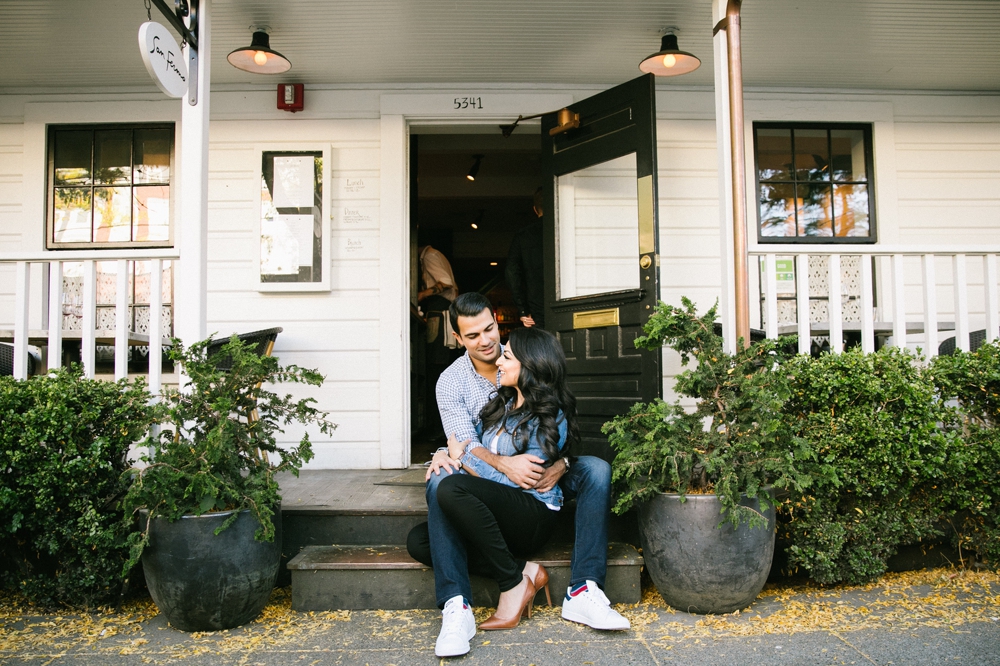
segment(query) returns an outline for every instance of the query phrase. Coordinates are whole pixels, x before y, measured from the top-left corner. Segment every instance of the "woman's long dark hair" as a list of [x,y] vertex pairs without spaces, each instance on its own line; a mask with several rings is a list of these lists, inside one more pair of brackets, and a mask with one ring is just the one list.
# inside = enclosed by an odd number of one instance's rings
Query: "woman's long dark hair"
[[507,406],[516,401],[517,391],[514,387],[500,387],[498,393],[480,412],[484,433],[501,423],[509,416],[519,416],[515,427],[507,430],[512,435],[515,447],[520,454],[525,451],[533,429],[527,424],[537,418],[537,432],[547,465],[559,458],[558,413],[562,411],[567,422],[567,447],[579,441],[579,431],[576,419],[576,399],[566,386],[566,359],[560,344],[552,334],[539,328],[514,328],[509,337],[510,350],[521,365],[518,384],[525,401],[519,409],[511,410]]

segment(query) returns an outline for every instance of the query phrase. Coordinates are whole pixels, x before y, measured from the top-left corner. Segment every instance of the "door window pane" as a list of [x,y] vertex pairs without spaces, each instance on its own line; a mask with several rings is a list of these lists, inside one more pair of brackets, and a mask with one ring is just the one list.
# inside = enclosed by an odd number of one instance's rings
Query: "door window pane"
[[131,175],[131,130],[106,130],[95,132],[94,147],[94,179],[96,184],[129,184]]
[[54,176],[56,185],[78,185],[89,184],[92,164],[92,147],[93,133],[89,131],[60,131],[55,133],[56,145],[54,151]]
[[169,219],[170,190],[169,186],[143,186],[134,188],[132,241],[169,241]]
[[559,271],[558,292],[561,299],[635,288],[639,288],[639,263],[638,195],[635,153],[559,177],[556,184],[556,217]]
[[818,181],[823,180],[829,180],[829,156],[827,130],[796,130],[794,134],[796,180]]
[[758,176],[760,180],[791,180],[790,172],[792,167],[791,129],[762,129],[757,132],[757,154]]
[[90,242],[92,238],[91,219],[91,190],[88,186],[81,188],[55,188],[53,200],[54,214],[54,242]]
[[840,181],[866,181],[864,132],[859,129],[836,129],[831,131],[831,144],[833,156],[833,179]]

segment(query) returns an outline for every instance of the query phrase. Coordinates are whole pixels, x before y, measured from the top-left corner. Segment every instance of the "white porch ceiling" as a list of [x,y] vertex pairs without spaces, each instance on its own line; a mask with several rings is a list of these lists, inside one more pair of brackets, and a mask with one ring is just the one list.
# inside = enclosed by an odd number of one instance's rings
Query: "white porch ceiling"
[[[312,84],[380,84],[432,82],[610,84],[634,78],[640,59],[659,49],[659,28],[671,25],[680,27],[680,47],[699,56],[704,65],[697,71],[664,84],[713,85],[711,0],[464,0],[365,0],[212,0],[212,84],[271,84],[280,79],[242,73],[227,64],[226,53],[250,42],[250,24],[270,25],[272,47],[290,58],[294,68],[279,80]],[[1000,0],[745,0],[743,8],[744,79],[747,86],[1000,91]],[[138,54],[136,32],[147,16],[142,0],[0,0],[1,92],[13,89],[102,89],[151,85]]]

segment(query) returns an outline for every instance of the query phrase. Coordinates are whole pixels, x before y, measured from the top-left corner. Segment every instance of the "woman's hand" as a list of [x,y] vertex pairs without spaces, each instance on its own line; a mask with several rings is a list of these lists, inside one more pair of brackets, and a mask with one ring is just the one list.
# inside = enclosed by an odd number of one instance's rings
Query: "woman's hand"
[[429,481],[432,474],[441,475],[441,470],[445,470],[449,475],[461,469],[462,465],[460,460],[453,460],[446,451],[438,450],[434,455],[425,475],[425,481]]
[[448,439],[447,443],[449,456],[454,459],[459,459],[465,453],[465,448],[472,440],[468,439],[463,442],[458,442],[455,434],[453,433]]

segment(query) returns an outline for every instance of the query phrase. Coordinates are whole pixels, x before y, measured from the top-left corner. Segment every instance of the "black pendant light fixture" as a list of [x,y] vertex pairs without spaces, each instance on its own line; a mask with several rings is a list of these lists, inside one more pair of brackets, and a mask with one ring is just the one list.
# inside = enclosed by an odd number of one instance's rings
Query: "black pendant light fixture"
[[658,52],[646,57],[639,65],[639,69],[646,73],[650,73],[656,76],[678,76],[694,71],[700,66],[701,62],[695,55],[679,50],[677,37],[678,29],[671,27],[665,29],[666,34],[662,36],[661,48]]
[[291,63],[286,57],[270,48],[268,30],[267,26],[251,26],[253,32],[251,45],[233,50],[227,57],[230,64],[238,69],[252,73],[265,74],[279,74],[288,71],[291,67]]

